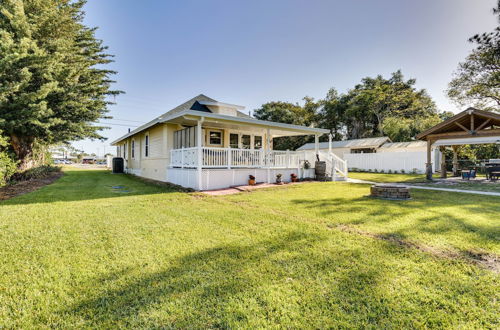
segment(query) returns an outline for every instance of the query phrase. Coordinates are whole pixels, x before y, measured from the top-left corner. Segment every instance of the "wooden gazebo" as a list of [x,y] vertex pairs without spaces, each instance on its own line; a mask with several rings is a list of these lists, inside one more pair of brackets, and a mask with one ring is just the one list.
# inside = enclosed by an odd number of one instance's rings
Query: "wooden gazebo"
[[441,171],[441,176],[446,178],[446,171],[444,155],[444,150],[446,146],[451,146],[454,152],[453,165],[455,176],[458,170],[457,151],[457,147],[466,144],[477,144],[500,143],[500,114],[473,108],[469,108],[452,117],[417,135],[417,139],[427,141],[427,153],[426,174],[427,180],[432,180],[432,171],[431,150],[432,146],[439,146],[442,152]]

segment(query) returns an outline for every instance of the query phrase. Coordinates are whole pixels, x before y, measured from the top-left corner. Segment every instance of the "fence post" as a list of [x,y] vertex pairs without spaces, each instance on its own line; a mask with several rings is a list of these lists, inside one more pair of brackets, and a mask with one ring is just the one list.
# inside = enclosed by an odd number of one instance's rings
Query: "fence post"
[[288,149],[286,150],[287,162],[286,167],[289,168],[290,166],[290,150]]
[[227,148],[227,168],[230,169],[231,169],[232,161],[232,155],[231,148]]
[[181,168],[184,168],[184,147],[181,147]]
[[331,159],[332,167],[332,181],[335,181],[336,179],[336,160],[333,156]]

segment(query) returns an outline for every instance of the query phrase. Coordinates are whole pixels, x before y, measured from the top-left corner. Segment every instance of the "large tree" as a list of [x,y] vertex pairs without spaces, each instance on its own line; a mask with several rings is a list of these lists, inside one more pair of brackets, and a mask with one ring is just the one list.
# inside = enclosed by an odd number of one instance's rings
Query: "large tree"
[[56,0],[1,0],[0,5],[0,128],[9,139],[13,151],[19,160],[21,169],[32,166],[33,147],[36,143],[51,144],[85,138],[103,138],[98,132],[103,128],[93,124],[107,115],[108,96],[120,93],[109,88],[113,82],[110,78],[115,72],[103,67],[112,61],[101,41],[95,38],[95,28],[86,27],[83,23],[84,13],[82,9],[86,1]]
[[[310,126],[315,124],[317,111],[319,104],[309,97],[304,97],[305,102],[304,106],[287,102],[278,101],[265,103],[258,109],[254,110],[254,115],[257,119],[285,123],[306,126]],[[305,143],[310,142],[311,138],[310,136],[299,136],[295,137],[279,137],[273,139],[273,147],[277,150],[294,150]]]
[[384,130],[384,121],[389,120],[401,119],[408,120],[420,120],[437,116],[437,109],[433,101],[424,89],[419,90],[415,88],[416,79],[411,79],[405,80],[403,74],[398,70],[392,74],[390,78],[386,79],[380,75],[374,78],[370,77],[363,78],[361,83],[357,85],[348,92],[348,107],[346,113],[346,130],[349,138],[359,138],[375,136],[379,136],[387,134]]
[[466,59],[464,62],[460,63],[458,69],[449,85],[447,93],[450,98],[462,106],[470,105],[489,110],[500,111],[500,0],[498,0],[497,7],[492,10],[497,17],[499,25],[492,32],[475,35],[468,40],[477,46]]

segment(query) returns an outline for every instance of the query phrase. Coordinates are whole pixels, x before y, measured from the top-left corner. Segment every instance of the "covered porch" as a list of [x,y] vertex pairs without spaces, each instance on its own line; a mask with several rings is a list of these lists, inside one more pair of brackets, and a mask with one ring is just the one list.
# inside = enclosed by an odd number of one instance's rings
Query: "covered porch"
[[[319,136],[330,132],[328,130],[259,120],[249,118],[221,116],[217,114],[196,112],[196,114],[190,114],[178,117],[169,121],[168,124],[176,124],[178,128],[173,134],[173,145],[169,152],[169,167],[174,168],[230,169],[237,168],[301,168],[306,160],[313,165],[319,150]],[[310,135],[314,136],[315,150],[298,151],[282,150],[273,150],[273,139],[277,137],[294,136],[303,136]]]
[[[255,175],[257,182],[274,182],[276,174],[282,174],[284,182],[289,181],[292,173],[301,178],[314,177],[314,165],[318,155],[322,161],[329,157],[328,153],[319,151],[319,137],[324,134],[328,134],[330,130],[258,120],[246,117],[232,117],[211,113],[189,112],[171,119],[166,123],[178,125],[173,135],[173,144],[169,152],[169,164],[167,181],[191,187],[198,190],[213,189],[245,184],[248,180],[249,175]],[[295,151],[285,150],[273,150],[273,139],[277,137],[313,135],[315,143],[314,150]],[[328,159],[331,165],[332,160]]]

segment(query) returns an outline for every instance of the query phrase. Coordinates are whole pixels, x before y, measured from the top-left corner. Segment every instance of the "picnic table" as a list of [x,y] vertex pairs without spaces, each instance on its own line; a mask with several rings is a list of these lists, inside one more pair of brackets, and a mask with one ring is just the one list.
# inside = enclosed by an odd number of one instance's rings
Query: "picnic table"
[[495,181],[499,179],[500,177],[500,171],[494,171],[490,172],[489,176],[491,181]]

